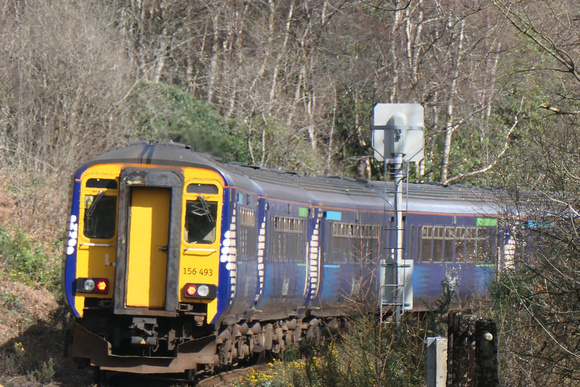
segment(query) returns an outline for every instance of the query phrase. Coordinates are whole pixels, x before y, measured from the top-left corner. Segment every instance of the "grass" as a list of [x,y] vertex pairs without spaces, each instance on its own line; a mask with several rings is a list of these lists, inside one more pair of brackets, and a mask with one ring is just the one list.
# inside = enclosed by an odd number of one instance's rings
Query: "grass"
[[40,286],[54,292],[58,292],[60,288],[60,265],[58,264],[59,258],[57,253],[47,253],[47,247],[38,241],[37,241],[20,230],[10,233],[5,228],[0,228],[0,260],[5,271],[11,279],[33,286]]

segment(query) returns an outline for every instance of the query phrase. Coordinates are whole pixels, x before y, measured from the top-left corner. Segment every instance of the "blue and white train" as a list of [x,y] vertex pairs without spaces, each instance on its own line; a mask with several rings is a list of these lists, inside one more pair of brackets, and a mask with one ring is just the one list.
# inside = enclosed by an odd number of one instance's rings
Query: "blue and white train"
[[[394,223],[392,183],[341,178],[304,176],[238,165],[222,164],[179,143],[137,143],[98,156],[81,167],[75,174],[65,269],[65,296],[75,321],[72,348],[74,357],[85,358],[101,370],[137,373],[195,373],[231,366],[267,351],[277,353],[307,337],[319,341],[321,325],[334,325],[353,310],[353,300],[370,299],[371,308],[376,305],[379,288],[379,263],[393,259]],[[501,231],[502,210],[490,191],[472,188],[409,184],[405,196],[403,259],[412,262],[412,283],[406,283],[408,306],[415,310],[425,309],[440,295],[442,279],[453,279],[459,303],[483,293],[502,263],[513,258],[504,256],[510,242]]]

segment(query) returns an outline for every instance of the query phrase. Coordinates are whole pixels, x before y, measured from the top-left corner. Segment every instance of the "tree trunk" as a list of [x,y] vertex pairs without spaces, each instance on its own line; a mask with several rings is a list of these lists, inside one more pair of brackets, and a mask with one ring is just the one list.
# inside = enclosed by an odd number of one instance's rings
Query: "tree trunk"
[[462,63],[463,53],[464,29],[465,23],[463,19],[460,23],[459,38],[458,46],[455,55],[456,60],[455,60],[453,68],[453,75],[449,91],[447,110],[447,121],[445,127],[444,147],[443,150],[441,168],[441,175],[440,180],[441,184],[447,184],[449,169],[449,164],[451,149],[452,138],[454,133],[457,128],[455,121],[454,111],[455,107],[455,97],[457,90],[457,85],[460,67]]

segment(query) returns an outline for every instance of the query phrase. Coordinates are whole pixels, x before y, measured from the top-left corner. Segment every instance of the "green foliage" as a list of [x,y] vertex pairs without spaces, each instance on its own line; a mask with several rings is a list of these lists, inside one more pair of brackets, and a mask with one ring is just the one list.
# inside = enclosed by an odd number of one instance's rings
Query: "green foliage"
[[[509,150],[499,166],[491,170],[487,178],[493,182],[505,186],[521,185],[524,180],[529,180],[530,176],[534,180],[541,167],[544,152],[539,149],[534,143],[538,140],[538,129],[543,133],[546,127],[545,112],[538,107],[549,99],[547,92],[544,87],[543,81],[533,74],[529,74],[527,85],[514,85],[511,91],[494,110],[489,122],[490,126],[500,128],[499,133],[505,133],[513,125],[516,114],[519,122],[509,137]],[[518,173],[505,173],[505,169],[518,171]],[[506,137],[502,136],[495,141],[505,141]]]
[[12,351],[7,353],[4,353],[2,357],[2,361],[0,364],[3,374],[15,374],[22,371],[23,367],[25,352],[25,348],[21,342],[15,342]]
[[322,166],[323,162],[313,149],[309,141],[296,133],[290,128],[279,120],[272,116],[261,115],[254,118],[248,122],[248,135],[247,140],[251,154],[252,164],[264,167],[278,168],[281,167],[288,171],[295,172],[320,172],[323,168]]
[[140,83],[133,91],[130,97],[131,112],[133,124],[145,139],[150,140],[165,141],[169,140],[186,144],[191,146],[193,150],[221,157],[226,161],[239,161],[246,162],[250,160],[247,154],[242,129],[235,121],[223,119],[209,104],[195,98],[190,94],[173,85],[163,84]]
[[[372,154],[370,122],[372,115],[373,107],[376,102],[374,93],[367,86],[363,86],[361,90],[353,90],[350,79],[345,80],[345,90],[338,91],[342,97],[337,100],[336,111],[334,115],[335,137],[334,142],[336,147],[332,150],[335,162],[340,163],[349,174],[354,175],[357,161]],[[382,175],[382,163],[378,163],[380,168],[373,170],[372,175],[377,176]],[[326,115],[331,116],[331,111]]]
[[0,296],[0,300],[5,308],[11,310],[19,309],[23,306],[22,305],[18,296],[18,295],[14,294],[2,293]]
[[54,360],[51,358],[47,361],[41,363],[38,369],[27,370],[32,366],[29,359],[27,360],[26,350],[22,342],[15,342],[12,349],[3,353],[1,357],[0,366],[0,370],[3,375],[17,375],[25,371],[26,373],[28,381],[36,385],[46,385],[52,381],[56,374]]
[[492,299],[494,303],[494,307],[492,311],[502,310],[506,308],[513,309],[514,305],[520,305],[520,301],[522,298],[527,299],[532,295],[529,290],[528,283],[531,279],[522,272],[504,272],[499,275],[498,280],[491,284],[490,291]]
[[498,331],[502,332],[502,345],[499,360],[504,385],[522,384],[545,385],[576,385],[580,377],[580,362],[577,355],[577,349],[580,344],[580,309],[578,305],[580,282],[577,275],[580,268],[578,245],[574,241],[576,233],[575,221],[559,220],[552,216],[548,228],[536,228],[524,240],[535,247],[516,261],[517,270],[504,270],[491,288],[493,303],[487,314],[498,323]]
[[57,258],[46,253],[46,249],[44,245],[29,236],[22,231],[17,231],[12,235],[2,228],[0,228],[0,253],[1,261],[4,266],[4,271],[7,272],[10,278],[32,285],[36,285],[40,284],[50,290],[55,291],[60,287],[60,268],[57,262]]
[[52,381],[56,374],[54,367],[55,366],[54,362],[51,357],[47,362],[42,362],[40,369],[37,369],[27,372],[27,376],[30,381],[34,383],[38,383],[42,385],[46,385],[48,383]]
[[170,140],[190,145],[193,150],[222,158],[224,162],[235,161],[265,167],[277,167],[284,166],[285,170],[307,172],[320,169],[321,162],[313,153],[309,142],[278,120],[271,116],[261,115],[252,118],[243,123],[238,120],[224,118],[209,104],[194,97],[190,94],[173,85],[141,83],[135,87],[130,98],[131,111],[133,124],[141,134],[139,136],[147,140],[166,141]]
[[405,316],[399,324],[380,324],[375,316],[360,316],[347,322],[347,330],[328,343],[301,353],[306,356],[301,360],[285,362],[277,361],[270,365],[270,370],[262,372],[253,371],[239,383],[237,387],[290,386],[421,386],[425,384],[425,345],[427,337],[436,335],[441,327],[434,322],[441,320],[441,316],[428,316],[422,319]]
[[290,363],[286,363],[279,360],[275,360],[269,364],[269,370],[265,371],[259,371],[255,369],[251,369],[250,373],[234,385],[237,387],[271,387],[294,386],[307,386],[307,384],[298,384],[302,381],[303,367],[303,363],[299,361]]

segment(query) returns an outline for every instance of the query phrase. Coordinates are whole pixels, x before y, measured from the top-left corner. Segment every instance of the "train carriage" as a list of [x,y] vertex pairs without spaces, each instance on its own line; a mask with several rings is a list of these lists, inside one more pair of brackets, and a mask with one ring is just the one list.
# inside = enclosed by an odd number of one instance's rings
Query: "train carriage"
[[[302,176],[232,164],[222,164],[208,156],[197,154],[184,145],[136,143],[91,159],[75,174],[65,269],[65,296],[74,318],[73,356],[85,358],[102,370],[142,373],[165,373],[213,371],[217,367],[228,367],[266,351],[277,352],[307,336],[319,340],[319,323],[335,324],[338,318],[352,312],[350,301],[379,295],[379,260],[393,258],[394,245],[392,184],[352,179]],[[406,195],[404,258],[413,261],[414,308],[425,308],[437,298],[444,278],[455,282],[460,296],[470,297],[482,291],[494,275],[497,254],[507,242],[496,230],[501,212],[489,191],[411,184]]]
[[443,192],[438,186],[419,185],[413,187],[413,192],[409,195],[405,231],[405,258],[414,261],[413,278],[413,287],[415,308],[425,308],[433,305],[442,290],[442,280],[459,295],[458,300],[468,300],[485,293],[487,286],[496,278],[498,255],[503,253],[499,246],[505,245],[507,235],[499,233],[498,225],[505,212],[498,204],[500,199],[491,191],[477,190],[467,187],[446,187]]

